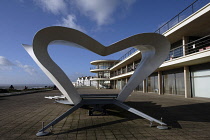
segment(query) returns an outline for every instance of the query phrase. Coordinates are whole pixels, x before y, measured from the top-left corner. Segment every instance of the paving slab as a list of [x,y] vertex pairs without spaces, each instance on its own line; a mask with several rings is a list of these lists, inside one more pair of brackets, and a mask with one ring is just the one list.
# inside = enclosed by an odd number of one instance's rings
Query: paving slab
[[[167,123],[170,129],[166,130],[159,130],[155,127],[158,125],[154,123],[152,127],[149,127],[150,122],[142,118],[128,112],[116,106],[112,105],[107,105],[108,115],[104,116],[89,116],[87,107],[82,107],[70,115],[54,126],[51,134],[47,136],[41,137],[36,136],[37,131],[41,129],[42,122],[49,123],[73,106],[55,103],[51,100],[46,99],[43,97],[47,96],[62,95],[57,89],[53,91],[50,91],[37,93],[20,95],[16,96],[0,97],[0,140],[17,139],[21,140],[36,139],[58,140],[62,139],[83,140],[101,140],[106,139],[121,140],[125,139],[134,140],[187,140],[210,140],[210,99],[200,98],[194,98],[186,99],[182,96],[166,95],[158,95],[154,93],[149,93],[133,92],[126,101],[126,104],[139,110],[155,118],[160,119]],[[119,93],[119,90],[105,89],[98,90],[87,88],[78,89],[79,94],[114,94]]]

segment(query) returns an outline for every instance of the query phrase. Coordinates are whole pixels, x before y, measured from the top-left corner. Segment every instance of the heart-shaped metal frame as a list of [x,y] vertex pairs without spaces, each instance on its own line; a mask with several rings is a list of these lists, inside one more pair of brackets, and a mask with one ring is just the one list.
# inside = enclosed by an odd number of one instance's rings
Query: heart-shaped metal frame
[[68,100],[69,102],[73,102],[76,106],[81,100],[81,98],[77,91],[72,84],[72,83],[63,71],[50,57],[47,50],[49,44],[64,44],[89,50],[99,55],[104,56],[112,54],[130,47],[135,47],[141,52],[142,56],[140,63],[126,85],[124,87],[117,98],[117,100],[124,101],[131,93],[140,83],[160,66],[166,58],[170,48],[170,44],[168,40],[163,36],[159,34],[153,33],[148,33],[138,34],[127,38],[106,47],[87,35],[81,32],[74,29],[64,27],[54,26],[52,27],[48,27],[41,30],[37,32],[34,38],[33,42],[33,46],[27,45],[23,45],[26,50],[37,64],[58,88],[64,95]]
[[[37,64],[58,88],[67,99],[67,100],[75,105],[75,106],[41,130],[36,135],[47,135],[43,131],[50,127],[58,122],[66,116],[70,114],[82,105],[85,104],[95,103],[96,104],[105,104],[112,103],[117,105],[131,112],[149,120],[154,121],[162,125],[166,125],[165,124],[155,119],[124,104],[122,102],[126,100],[127,98],[138,85],[153,72],[163,63],[167,56],[169,52],[170,48],[170,44],[168,40],[162,35],[154,33],[148,33],[138,34],[127,38],[106,47],[87,35],[81,32],[74,29],[63,27],[56,26],[52,26],[43,29],[37,32],[33,40],[33,45],[23,45],[25,49]],[[93,52],[97,54],[102,56],[106,56],[120,51],[125,49],[131,47],[137,48],[141,53],[141,60],[134,73],[130,78],[128,82],[121,91],[116,99],[107,101],[101,100],[82,101],[81,96],[77,92],[77,91],[70,80],[60,67],[52,60],[48,53],[47,49],[49,44],[63,44],[75,47],[79,47]]]

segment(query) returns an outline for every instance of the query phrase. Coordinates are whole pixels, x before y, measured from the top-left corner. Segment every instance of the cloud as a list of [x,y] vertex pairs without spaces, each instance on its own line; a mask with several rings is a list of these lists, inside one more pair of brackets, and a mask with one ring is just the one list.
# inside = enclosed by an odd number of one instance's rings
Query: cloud
[[35,4],[43,9],[43,11],[51,13],[56,15],[60,14],[63,16],[65,15],[67,17],[63,17],[59,23],[56,25],[63,26],[72,28],[85,32],[85,29],[77,23],[75,22],[77,22],[78,10],[82,16],[84,16],[93,21],[95,21],[99,28],[100,26],[112,23],[115,20],[116,16],[123,17],[125,17],[125,14],[135,2],[137,0],[32,0]]
[[0,56],[0,70],[11,70],[13,66],[15,66],[11,61],[6,58],[2,56]]
[[56,15],[58,14],[62,14],[67,12],[67,5],[65,1],[66,0],[33,0],[34,2],[35,3],[45,11],[52,13]]
[[21,62],[17,61],[16,62],[18,67],[23,69],[23,70],[31,75],[33,75],[37,73],[37,72],[32,66],[28,65],[23,65]]
[[23,70],[31,75],[36,74],[37,72],[32,66],[28,65],[23,65],[21,62],[17,61],[16,60],[16,64],[15,64],[6,58],[2,56],[0,56],[0,70],[12,70],[12,67],[18,67],[23,69]]
[[108,24],[112,22],[113,20],[113,14],[118,8],[122,8],[122,7],[127,10],[135,1],[135,0],[99,0],[74,0],[74,2],[80,12],[84,15],[90,18],[94,21],[96,21],[99,26],[106,24]]
[[68,14],[66,18],[63,17],[61,21],[62,22],[55,25],[60,26],[61,26],[73,28],[77,30],[79,30],[83,32],[85,32],[85,29],[77,24],[76,22],[77,20],[75,15],[71,14],[69,14],[69,16]]

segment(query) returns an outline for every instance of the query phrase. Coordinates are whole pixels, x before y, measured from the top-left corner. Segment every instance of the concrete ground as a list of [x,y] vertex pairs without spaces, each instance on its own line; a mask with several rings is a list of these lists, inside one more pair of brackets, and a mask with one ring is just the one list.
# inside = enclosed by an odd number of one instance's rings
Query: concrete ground
[[[164,95],[160,96],[154,93],[149,93],[133,92],[129,97],[126,104],[152,116],[153,117],[159,119],[162,117],[164,122],[171,128],[167,130],[160,130],[156,128],[157,124],[152,127],[149,127],[149,121],[128,112],[118,107],[111,105],[107,106],[109,115],[105,116],[88,116],[88,108],[81,108],[54,126],[51,134],[43,137],[38,137],[35,135],[40,128],[43,121],[47,124],[70,108],[72,106],[55,103],[53,100],[44,99],[44,96],[60,95],[59,91],[48,91],[50,92],[45,92],[21,95],[16,96],[0,97],[0,140],[8,140],[17,139],[21,140],[38,139],[44,139],[55,140],[53,139],[90,140],[117,139],[122,140],[126,139],[133,140],[139,139],[140,140],[210,140],[210,99],[194,98],[186,99],[182,96]],[[114,90],[106,90],[86,89],[78,89],[79,93],[117,93],[120,91]]]

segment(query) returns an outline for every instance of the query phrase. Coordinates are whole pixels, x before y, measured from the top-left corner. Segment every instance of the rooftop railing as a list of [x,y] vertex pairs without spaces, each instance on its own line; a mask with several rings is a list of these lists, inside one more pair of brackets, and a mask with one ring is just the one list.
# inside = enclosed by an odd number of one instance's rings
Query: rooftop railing
[[171,28],[175,25],[188,17],[192,14],[194,13],[204,6],[208,3],[210,2],[210,0],[197,0],[195,1],[182,11],[178,14],[175,16],[170,20],[163,25],[158,29],[154,32],[156,33],[163,34],[163,33]]

